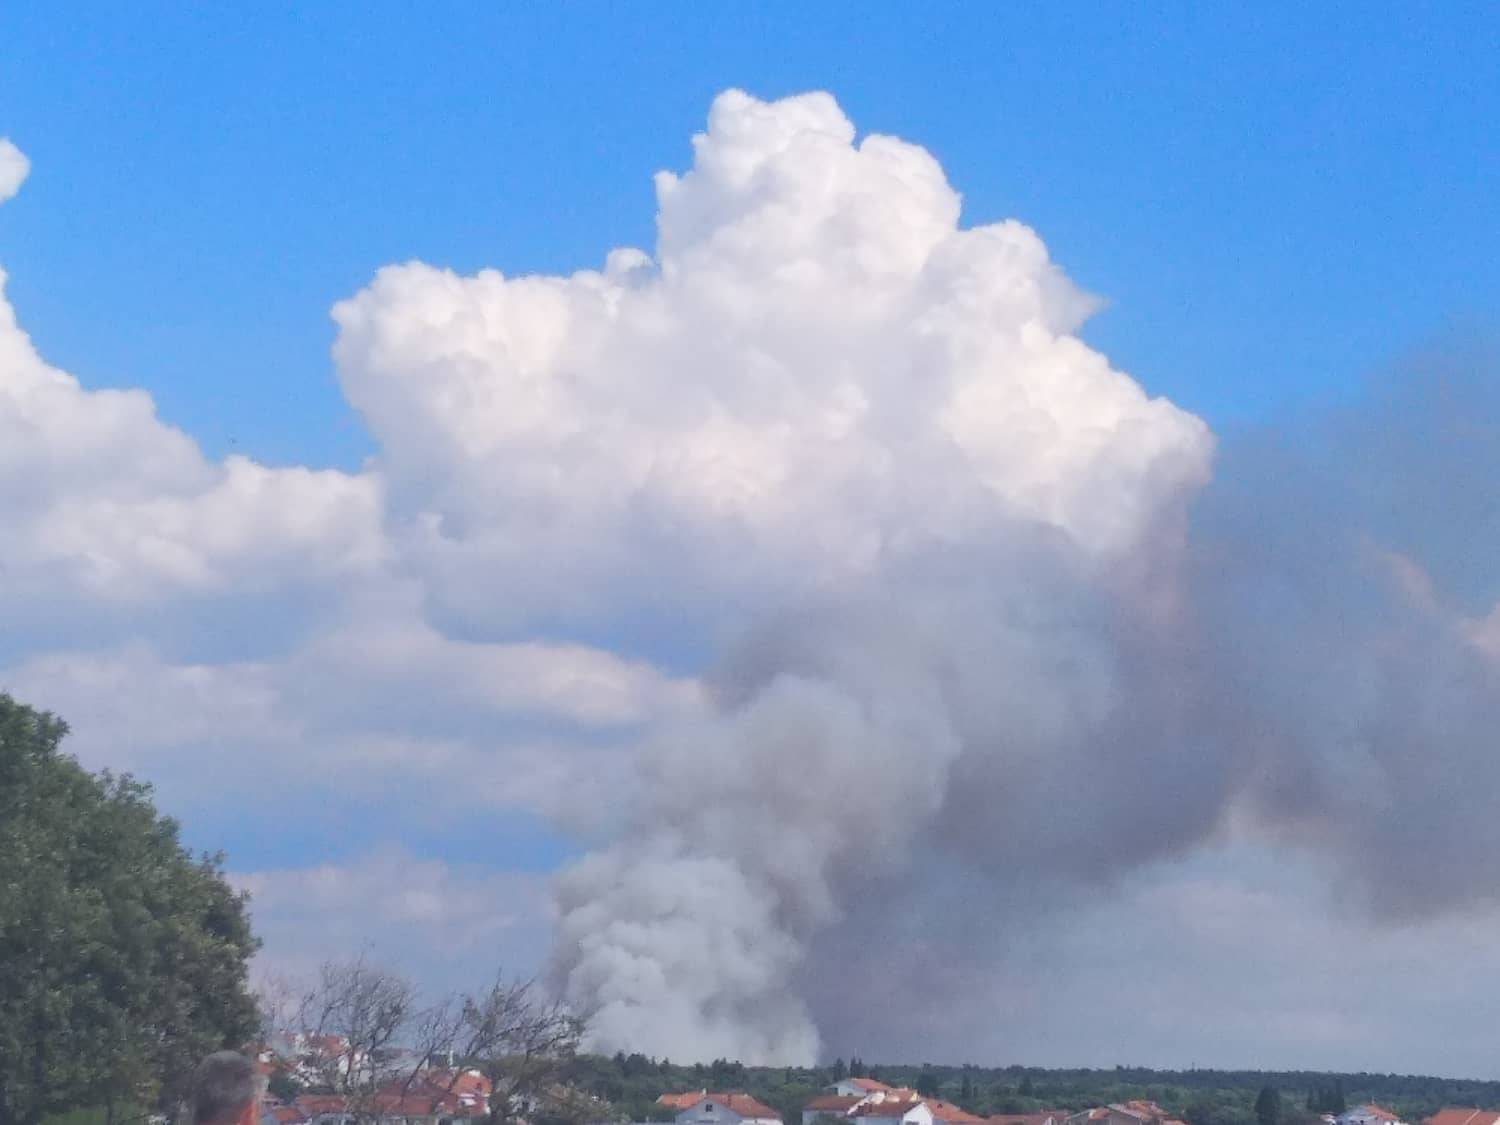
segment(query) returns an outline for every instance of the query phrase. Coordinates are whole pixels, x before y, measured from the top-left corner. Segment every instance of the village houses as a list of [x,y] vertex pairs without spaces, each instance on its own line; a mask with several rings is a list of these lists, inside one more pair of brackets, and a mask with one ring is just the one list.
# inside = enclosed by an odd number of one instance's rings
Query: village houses
[[750,1095],[740,1092],[714,1092],[702,1091],[662,1095],[657,1102],[677,1111],[674,1119],[675,1125],[782,1125],[781,1114]]
[[1337,1116],[1336,1120],[1339,1125],[1405,1125],[1396,1113],[1375,1103],[1367,1103],[1356,1106]]
[[1085,1110],[1070,1115],[1063,1119],[1063,1125],[1185,1125],[1173,1117],[1153,1101],[1138,1099],[1119,1103],[1114,1103]]

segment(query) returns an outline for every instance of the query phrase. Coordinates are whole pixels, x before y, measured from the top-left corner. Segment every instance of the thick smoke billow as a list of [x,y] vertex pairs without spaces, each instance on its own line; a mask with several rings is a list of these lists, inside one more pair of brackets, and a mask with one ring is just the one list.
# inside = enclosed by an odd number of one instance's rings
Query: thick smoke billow
[[[598,843],[560,878],[552,978],[603,1046],[692,1060],[803,1061],[823,1052],[967,1048],[998,1027],[1007,937],[1226,840],[1310,856],[1340,903],[1391,922],[1500,906],[1500,828],[1489,795],[1499,783],[1500,548],[1500,363],[1480,350],[1417,357],[1367,401],[1302,426],[1226,439],[1114,368],[1077,335],[1094,308],[1020,222],[961,225],[960,199],[922,148],[857,131],[826,94],[766,102],[732,91],[716,99],[687,173],[658,177],[658,242],[565,277],[463,276],[417,263],[389,267],[336,309],[338,377],[378,450],[357,474],[211,459],[140,391],[95,390],[43,361],[0,294],[0,685],[85,719],[102,764],[185,778],[227,811],[283,782],[366,820],[376,791],[443,817],[541,815]],[[0,200],[21,185],[26,158],[0,143]]]
[[1213,678],[1199,705],[1205,748],[1236,766],[1245,806],[1271,836],[1306,847],[1329,864],[1337,894],[1380,918],[1403,922],[1500,905],[1500,832],[1485,797],[1500,780],[1500,570],[1495,560],[1500,530],[1500,364],[1492,348],[1461,343],[1410,358],[1375,384],[1356,409],[1335,410],[1311,424],[1252,435],[1227,449],[1215,487],[1195,520],[1196,565],[1191,584]]
[[[1175,700],[1160,684],[1179,624],[1172,579],[1181,562],[1183,506],[1206,478],[1212,441],[1200,421],[1144,393],[1072,334],[1092,305],[1052,266],[1036,236],[1016,223],[961,229],[956,198],[927,153],[885,137],[860,141],[830,100],[817,96],[768,105],[731,93],[717,102],[689,174],[659,181],[661,244],[649,268],[617,297],[629,326],[600,344],[604,358],[632,346],[641,327],[696,323],[712,343],[701,368],[675,360],[687,430],[674,426],[682,402],[654,404],[655,460],[681,466],[703,456],[705,472],[666,477],[663,486],[693,492],[688,514],[717,531],[754,533],[737,547],[785,564],[771,608],[718,671],[711,715],[655,736],[643,756],[644,798],[623,835],[563,877],[557,974],[567,997],[589,1015],[597,1041],[679,1058],[721,1055],[772,1062],[807,1060],[819,1051],[818,1033],[794,986],[811,947],[877,881],[902,874],[919,844],[963,816],[953,835],[977,863],[1036,861],[1095,876],[1167,851],[1203,831],[1202,816],[1147,787],[1185,773],[1223,784],[1159,729],[1173,724]],[[1082,792],[1089,808],[1110,794],[1147,800],[1151,825],[1128,840],[1117,825],[1065,829],[1057,813]],[[753,483],[714,476],[720,440],[726,460],[741,446],[758,451],[742,463],[774,476]],[[986,808],[959,811],[970,786],[981,786]],[[568,372],[580,384],[612,371],[596,371]]]
[[[566,997],[589,1015],[598,1042],[674,1057],[794,1062],[817,1056],[820,1025],[866,1029],[903,974],[939,981],[933,962],[982,967],[1004,926],[1062,892],[1109,885],[1143,864],[1191,851],[1235,819],[1328,860],[1337,892],[1385,918],[1495,901],[1500,827],[1463,789],[1496,773],[1498,613],[1492,584],[1465,609],[1449,603],[1412,549],[1435,542],[1473,549],[1467,537],[1412,535],[1465,491],[1463,525],[1494,543],[1494,434],[1474,425],[1477,380],[1432,418],[1423,369],[1407,379],[1404,402],[1328,423],[1277,449],[1242,440],[1221,463],[1234,483],[1206,490],[1212,442],[1198,421],[1143,393],[1072,335],[1088,308],[1022,227],[958,228],[957,207],[924,153],[880,138],[854,145],[850,126],[822,99],[764,105],[731,94],[718,102],[690,174],[660,184],[662,243],[646,289],[664,306],[672,283],[729,286],[759,352],[783,339],[762,310],[782,308],[789,289],[818,314],[778,373],[794,386],[820,385],[838,371],[845,404],[840,430],[799,448],[815,495],[822,463],[864,451],[838,502],[800,515],[790,549],[866,543],[856,559],[788,586],[719,664],[709,716],[656,734],[642,751],[643,801],[622,833],[563,876],[555,972]],[[738,417],[769,441],[804,419],[761,406],[750,385]],[[902,1009],[918,1027],[953,997],[917,991]],[[1428,444],[1466,422],[1465,455],[1439,458]],[[832,964],[860,965],[875,948],[879,988]],[[802,472],[779,478],[788,507],[801,507]],[[954,885],[972,900],[952,910]]]
[[[616,250],[603,270],[559,278],[460,277],[419,265],[391,268],[338,310],[340,378],[380,439],[379,462],[405,564],[423,579],[433,617],[481,638],[541,623],[598,627],[623,605],[690,652],[759,622],[713,677],[708,714],[646,736],[636,802],[618,838],[563,877],[556,978],[601,1045],[689,1057],[802,1061],[818,1051],[818,1033],[795,988],[810,949],[874,881],[898,877],[919,845],[949,830],[979,864],[1010,853],[1096,876],[1184,844],[1206,819],[1146,787],[1173,773],[1221,786],[1220,770],[1157,733],[1179,705],[1162,661],[1176,659],[1185,506],[1207,479],[1213,441],[1202,421],[1143,391],[1075,335],[1096,304],[1053,266],[1039,237],[1016,221],[962,228],[959,199],[929,153],[888,136],[860,138],[833,100],[822,93],[767,103],[733,91],[717,98],[686,175],[659,175],[656,253]],[[1118,785],[1149,799],[1154,826],[1069,835],[1059,826],[1064,799],[1103,797]],[[978,821],[957,825],[957,791],[974,783],[991,795]]]

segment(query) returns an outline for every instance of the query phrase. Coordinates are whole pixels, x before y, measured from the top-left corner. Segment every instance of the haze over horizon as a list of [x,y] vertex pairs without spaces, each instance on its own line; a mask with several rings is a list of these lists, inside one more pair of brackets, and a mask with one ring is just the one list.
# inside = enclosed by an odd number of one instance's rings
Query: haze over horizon
[[[960,65],[921,71],[938,92],[902,101],[900,21],[876,22],[870,57],[824,65],[804,41],[780,64],[754,57],[775,27],[750,16],[733,50],[688,18],[655,48],[700,31],[713,46],[688,69],[661,68],[617,104],[521,89],[535,73],[582,75],[540,16],[492,16],[436,37],[384,13],[342,54],[314,33],[334,23],[246,16],[200,60],[182,54],[200,28],[181,14],[141,38],[106,20],[81,45],[33,16],[0,60],[0,276],[0,689],[66,717],[82,761],[150,779],[194,846],[226,849],[265,939],[264,971],[296,974],[363,945],[439,989],[501,965],[544,973],[590,1018],[601,1049],[793,1063],[826,1057],[1368,1070],[1498,1077],[1488,1039],[1500,953],[1500,826],[1490,811],[1500,714],[1500,388],[1495,157],[1467,143],[1500,102],[1496,77],[1455,65],[1475,36],[1424,27],[1413,65],[1444,76],[1415,111],[1387,70],[1389,45],[1351,47],[1342,86],[1280,60],[1300,107],[1268,97],[1280,30],[1205,23],[1106,45],[1010,17],[934,28]],[[1114,98],[1105,68],[1135,96],[1135,147],[1079,122]],[[1212,83],[1193,44],[1228,47],[1226,76],[1267,99],[1200,105]],[[91,49],[133,83],[110,117],[78,77]],[[499,113],[480,70],[451,65],[487,57],[516,103]],[[1077,1013],[1099,1007],[1132,1013],[1131,1042]],[[260,46],[283,37],[284,82],[272,89]],[[1080,83],[1052,83],[1020,96],[1050,59]],[[570,32],[600,50],[619,14]],[[406,56],[423,80],[392,85],[390,62]],[[1020,70],[991,79],[983,42]],[[332,368],[312,322],[332,311]],[[549,58],[517,61],[513,45],[535,40]]]

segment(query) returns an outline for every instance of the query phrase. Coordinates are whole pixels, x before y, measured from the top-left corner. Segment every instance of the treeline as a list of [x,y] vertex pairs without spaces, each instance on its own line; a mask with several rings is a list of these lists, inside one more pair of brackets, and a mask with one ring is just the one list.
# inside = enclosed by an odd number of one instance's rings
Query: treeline
[[257,1031],[257,1011],[247,985],[248,962],[256,948],[243,896],[226,882],[219,857],[196,855],[182,845],[175,822],[156,812],[149,787],[126,776],[91,773],[61,749],[66,724],[0,693],[0,1125],[36,1125],[51,1115],[96,1106],[115,1121],[149,1108],[169,1115],[182,1100],[186,1078],[198,1060],[210,1051],[243,1043]]
[[1304,1125],[1322,1113],[1375,1100],[1415,1124],[1446,1104],[1500,1107],[1500,1083],[1410,1075],[1300,1071],[1156,1070],[1132,1067],[1063,1069],[868,1063],[854,1058],[817,1068],[750,1067],[728,1060],[688,1065],[623,1053],[612,1057],[580,1056],[574,1081],[579,1088],[614,1105],[618,1115],[635,1121],[669,1120],[674,1115],[654,1103],[663,1092],[703,1088],[746,1091],[778,1110],[789,1125],[799,1125],[802,1105],[828,1084],[848,1074],[861,1074],[935,1095],[981,1115],[1030,1112],[1042,1109],[1076,1109],[1139,1098],[1149,1099],[1193,1125],[1268,1125],[1268,1108],[1276,1125]]

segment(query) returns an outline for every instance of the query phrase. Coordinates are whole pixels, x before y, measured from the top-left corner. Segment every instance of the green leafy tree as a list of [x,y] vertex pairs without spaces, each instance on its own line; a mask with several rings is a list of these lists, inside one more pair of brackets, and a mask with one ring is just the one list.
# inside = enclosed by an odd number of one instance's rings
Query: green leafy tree
[[243,1044],[257,1029],[256,1008],[246,986],[248,960],[256,949],[242,897],[226,884],[217,857],[195,858],[180,845],[176,824],[155,811],[149,787],[129,778],[88,772],[59,748],[68,728],[62,721],[0,694],[0,896],[0,1122],[33,1125],[52,1113],[85,1106],[175,1105],[196,1059],[213,1050]]
[[1254,1106],[1254,1111],[1258,1125],[1279,1125],[1282,1114],[1282,1105],[1279,1093],[1272,1086],[1263,1086],[1257,1096]]
[[939,1093],[939,1084],[937,1076],[930,1070],[924,1069],[919,1075],[915,1084],[916,1092],[923,1097],[937,1097]]

